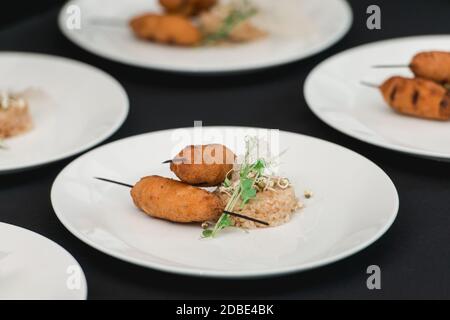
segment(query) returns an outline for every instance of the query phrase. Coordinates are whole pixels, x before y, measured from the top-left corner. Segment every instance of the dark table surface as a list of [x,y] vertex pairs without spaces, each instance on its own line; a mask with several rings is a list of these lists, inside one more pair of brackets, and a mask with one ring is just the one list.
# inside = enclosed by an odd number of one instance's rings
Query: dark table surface
[[[80,263],[86,273],[90,299],[109,298],[160,299],[252,298],[297,299],[322,298],[450,298],[450,164],[417,158],[365,144],[348,137],[330,128],[316,118],[308,108],[302,94],[303,81],[312,68],[324,59],[340,51],[361,44],[387,38],[425,34],[450,34],[449,12],[450,2],[446,0],[410,1],[380,1],[353,0],[351,3],[355,18],[354,24],[348,35],[338,44],[326,51],[309,59],[272,69],[244,75],[200,77],[171,74],[139,69],[108,61],[86,52],[69,42],[59,31],[56,24],[57,8],[0,31],[0,49],[44,53],[69,57],[89,63],[108,72],[120,81],[128,93],[131,105],[129,117],[120,130],[104,143],[135,134],[169,128],[191,126],[194,119],[202,119],[205,125],[240,125],[277,128],[314,136],[340,144],[371,159],[387,172],[397,187],[400,198],[400,212],[393,226],[381,239],[364,251],[337,263],[311,271],[280,277],[261,280],[224,280],[204,279],[172,275],[132,265],[110,257],[84,244],[65,229],[54,214],[49,197],[51,185],[58,172],[74,158],[68,159],[31,171],[0,177],[0,221],[31,229],[57,242],[69,251]],[[382,12],[382,30],[371,31],[366,28],[366,7],[374,3],[380,5]],[[369,291],[366,286],[366,268],[373,264],[380,265],[382,273],[382,290]]]

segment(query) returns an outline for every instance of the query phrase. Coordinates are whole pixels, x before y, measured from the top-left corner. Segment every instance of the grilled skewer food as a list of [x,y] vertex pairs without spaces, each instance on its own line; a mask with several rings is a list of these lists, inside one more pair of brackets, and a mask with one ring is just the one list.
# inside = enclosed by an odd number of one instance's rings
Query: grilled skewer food
[[[200,188],[183,182],[155,175],[144,177],[134,186],[126,183],[98,177],[96,179],[126,187],[131,188],[131,196],[136,207],[152,217],[180,223],[201,222],[203,230],[202,234],[203,238],[215,237],[221,230],[230,227],[251,228],[277,226],[289,221],[296,210],[303,207],[295,195],[294,189],[287,178],[274,176],[268,172],[272,163],[271,158],[261,158],[259,154],[259,143],[256,137],[247,138],[245,142],[246,148],[245,155],[241,164],[235,166],[231,163],[230,172],[225,172],[224,177],[229,173],[230,177],[224,181],[212,192]],[[180,155],[200,156],[202,162],[205,158],[205,153],[211,156],[206,159],[221,160],[222,166],[223,159],[214,157],[228,154],[229,160],[235,162],[235,155],[225,146],[218,144],[191,146],[186,147]],[[211,167],[207,164],[199,164],[198,167],[186,167],[185,170],[192,168],[196,170],[201,169],[211,173]]]
[[168,44],[174,44],[182,46],[193,46],[197,44],[201,41],[202,35],[196,26],[187,18],[177,15],[163,15],[148,13],[133,18],[130,22],[130,26],[137,37],[143,39]]
[[385,100],[391,108],[400,113],[418,117],[439,120],[450,120],[450,93],[442,86],[432,81],[419,78],[411,79],[398,76],[394,76],[385,81],[379,88]]
[[205,10],[209,9],[216,4],[217,0],[161,0],[159,1],[162,7],[163,6],[167,13],[173,14],[177,14],[187,16],[191,16],[196,15]]
[[25,132],[31,129],[32,125],[32,121],[31,116],[29,112],[28,104],[26,100],[16,95],[3,92],[0,95],[0,139],[11,137]]
[[193,185],[201,185],[202,187],[215,186],[221,183],[225,180],[226,176],[233,168],[236,156],[233,152],[224,145],[216,144],[211,144],[209,145],[191,145],[186,147],[177,154],[170,164],[170,169],[181,181]]
[[430,52],[422,52],[417,54],[413,57],[412,61],[409,66],[413,73],[417,77],[428,79],[443,84],[450,83],[450,52],[436,51],[432,51]]
[[417,54],[413,57],[409,65],[379,65],[374,67],[379,68],[388,68],[409,67],[416,77],[422,78],[434,81],[441,84],[450,84],[450,52],[440,51],[425,51]]
[[132,18],[129,24],[136,37],[145,40],[166,44],[171,44],[180,46],[217,45],[223,43],[241,42],[239,43],[254,41],[267,35],[267,32],[254,25],[250,20],[254,16],[258,13],[258,9],[245,0],[231,2],[224,4],[217,4],[218,0],[160,0],[159,2],[165,10],[165,14],[147,13]]
[[131,195],[136,206],[150,216],[175,222],[184,223],[209,221],[217,219],[224,210],[224,206],[218,196],[207,191],[175,180],[158,176],[148,176],[140,180],[131,190]]

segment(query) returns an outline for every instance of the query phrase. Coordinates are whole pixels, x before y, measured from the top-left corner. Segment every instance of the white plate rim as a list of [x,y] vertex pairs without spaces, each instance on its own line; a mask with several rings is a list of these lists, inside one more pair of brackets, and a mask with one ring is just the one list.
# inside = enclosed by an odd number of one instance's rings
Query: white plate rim
[[[110,145],[143,136],[167,132],[175,129],[165,129],[136,135],[115,141],[101,146],[82,155],[63,168],[52,184],[50,198],[54,211],[57,217],[67,230],[80,240],[88,245],[101,252],[123,261],[128,262],[143,267],[174,274],[189,276],[224,279],[244,279],[272,277],[290,274],[309,270],[330,264],[346,258],[363,250],[382,237],[393,224],[398,214],[400,202],[397,190],[393,182],[387,174],[377,165],[369,159],[352,150],[331,142],[307,135],[281,130],[280,133],[291,135],[299,135],[305,138],[334,146],[345,152],[348,152],[367,161],[384,176],[387,184],[392,190],[395,195],[395,205],[389,220],[377,233],[368,240],[351,249],[346,250],[340,254],[314,262],[304,264],[300,267],[285,267],[274,270],[241,272],[237,271],[201,271],[183,267],[163,266],[157,263],[142,262],[138,259],[119,254],[110,249],[96,243],[90,240],[77,230],[65,219],[61,209],[55,206],[55,191],[64,172],[69,169],[76,161],[80,161],[95,151],[106,147]],[[205,128],[217,129],[232,128],[257,129],[251,127],[231,126],[209,126]]]
[[338,53],[326,59],[316,66],[314,68],[308,75],[304,83],[303,91],[306,102],[310,110],[323,122],[334,129],[346,135],[363,142],[394,151],[415,156],[429,159],[446,161],[450,160],[450,153],[429,151],[418,148],[402,146],[386,142],[381,142],[376,139],[359,135],[351,130],[349,130],[344,126],[337,125],[322,115],[320,110],[314,106],[308,93],[311,86],[313,76],[325,65],[335,59],[358,50],[369,48],[401,41],[422,40],[444,37],[450,39],[450,35],[426,35],[402,37],[398,37],[369,43],[353,47]]
[[63,35],[69,40],[84,50],[100,57],[123,64],[146,69],[155,70],[174,73],[189,74],[207,75],[214,74],[223,74],[242,73],[266,69],[283,65],[306,59],[319,53],[324,51],[339,42],[349,31],[353,23],[353,12],[349,3],[345,0],[339,0],[345,11],[345,23],[339,33],[336,34],[335,38],[330,39],[321,45],[308,50],[305,50],[303,54],[294,54],[289,57],[286,57],[275,62],[257,65],[252,65],[237,67],[232,67],[222,68],[219,66],[209,69],[200,69],[184,67],[184,69],[172,68],[168,65],[162,66],[150,62],[146,63],[137,62],[130,59],[115,56],[106,52],[96,49],[96,47],[79,39],[66,29],[64,25],[64,14],[69,6],[73,4],[79,0],[69,0],[61,9],[58,15],[58,26]]
[[77,260],[73,256],[73,255],[60,245],[54,241],[36,232],[26,228],[8,223],[4,222],[0,222],[0,224],[12,229],[18,229],[27,233],[32,234],[32,235],[46,240],[49,244],[53,246],[72,259],[81,272],[82,291],[80,295],[79,300],[87,300],[88,294],[88,286],[86,277],[84,272],[81,266]]
[[47,160],[35,161],[29,161],[21,165],[15,165],[5,166],[0,168],[0,175],[26,170],[56,162],[69,157],[76,155],[97,145],[112,136],[123,124],[127,118],[129,111],[129,98],[126,91],[119,81],[104,71],[86,63],[61,56],[36,53],[9,51],[2,51],[0,54],[0,60],[4,56],[11,56],[15,58],[19,56],[27,58],[35,58],[54,61],[55,60],[75,65],[89,71],[95,72],[100,74],[113,83],[120,91],[121,96],[124,100],[124,107],[121,114],[117,117],[115,124],[106,131],[90,142],[75,148],[71,151],[64,152],[49,158]]

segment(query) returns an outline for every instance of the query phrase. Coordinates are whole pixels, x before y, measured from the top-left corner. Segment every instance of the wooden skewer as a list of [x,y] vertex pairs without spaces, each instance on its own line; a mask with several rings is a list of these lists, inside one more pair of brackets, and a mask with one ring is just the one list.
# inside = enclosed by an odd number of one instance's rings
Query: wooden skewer
[[[230,215],[241,218],[251,221],[259,223],[264,225],[269,226],[269,223],[250,217],[240,214],[224,210],[223,212]],[[121,182],[99,177],[94,177],[95,179],[106,182],[115,184],[126,187],[133,188],[133,186],[132,185]]]

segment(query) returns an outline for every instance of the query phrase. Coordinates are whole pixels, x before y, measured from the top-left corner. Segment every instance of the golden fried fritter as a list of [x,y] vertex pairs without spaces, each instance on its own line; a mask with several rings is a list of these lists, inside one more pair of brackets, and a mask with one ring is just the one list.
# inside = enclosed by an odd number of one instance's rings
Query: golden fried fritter
[[412,60],[410,67],[416,77],[419,77],[427,79],[432,80],[441,84],[450,83],[450,52],[436,51],[431,51],[429,52],[422,52],[415,55]]
[[184,46],[193,46],[199,43],[202,37],[201,33],[191,21],[185,17],[174,15],[161,15],[150,13],[141,15],[134,18],[130,21],[130,25],[136,36],[142,39],[168,44],[174,44]]
[[186,16],[191,16],[196,15],[205,10],[209,9],[216,4],[217,0],[159,0],[160,3],[168,13],[173,14],[178,14]]
[[380,87],[380,89],[386,102],[396,111],[405,114],[418,117],[439,120],[450,120],[450,93],[442,86],[430,80],[417,78],[411,79],[398,76],[394,76],[385,81]]
[[207,191],[175,180],[158,176],[149,176],[141,179],[131,190],[131,195],[136,206],[144,212],[153,217],[181,223],[202,222],[217,219],[225,208],[218,196]]
[[211,144],[209,145],[190,145],[183,149],[172,161],[170,168],[181,181],[193,185],[200,185],[205,187],[210,186],[215,186],[221,183],[225,180],[226,176],[232,169],[236,158],[235,154],[224,145],[216,144]]

